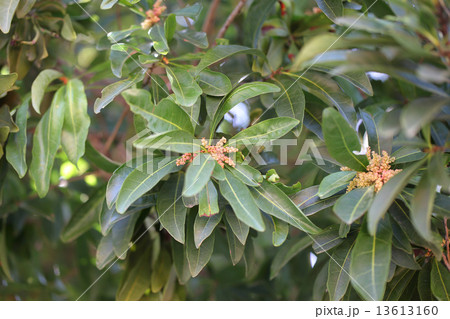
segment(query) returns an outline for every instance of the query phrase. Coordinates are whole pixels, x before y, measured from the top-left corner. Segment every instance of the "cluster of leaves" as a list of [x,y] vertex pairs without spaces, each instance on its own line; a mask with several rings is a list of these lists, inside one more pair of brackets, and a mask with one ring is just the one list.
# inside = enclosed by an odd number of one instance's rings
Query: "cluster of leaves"
[[[196,3],[177,10],[170,7],[148,31],[139,26],[153,2],[102,1],[101,9],[120,6],[130,17],[130,26],[98,37],[92,65],[79,63],[80,73],[55,64],[41,69],[42,56],[27,61],[40,72],[27,87],[26,72],[15,67],[8,48],[8,69],[1,79],[2,94],[8,98],[17,87],[26,92],[17,104],[1,106],[0,139],[7,155],[2,159],[2,184],[0,258],[3,271],[10,280],[21,276],[7,265],[16,258],[5,249],[22,230],[17,224],[30,213],[31,193],[52,200],[62,184],[54,167],[60,159],[80,169],[88,160],[89,169],[109,173],[107,181],[68,187],[63,193],[70,214],[62,214],[63,207],[54,208],[52,219],[66,220],[56,231],[63,243],[96,242],[96,267],[108,270],[121,260],[124,270],[115,298],[122,300],[186,299],[185,285],[209,265],[214,280],[224,280],[215,259],[228,253],[233,265],[243,266],[247,284],[290,275],[290,262],[314,253],[318,261],[306,270],[314,281],[310,295],[301,298],[343,300],[450,300],[450,268],[448,228],[450,181],[448,173],[449,52],[446,20],[435,16],[443,4],[430,0],[412,4],[407,0],[365,1],[317,0],[315,11],[295,0],[259,0],[248,3],[241,32],[227,31],[227,39],[217,39],[214,45],[206,32],[197,31],[204,10]],[[126,144],[135,148],[121,164],[102,155],[87,140],[92,118],[111,111],[115,102],[122,99],[133,115]],[[345,191],[358,172],[365,172],[369,163],[366,154],[368,147],[379,155],[384,151],[396,158],[391,167],[401,170],[376,192],[374,186]],[[300,144],[310,138],[319,146],[320,154],[313,152],[313,160],[301,165],[283,165],[280,156],[261,145],[283,137],[295,137]],[[9,45],[19,38],[24,49],[30,32],[17,36],[22,23],[36,25],[37,42],[43,30],[40,20],[52,21],[43,11],[45,1],[22,4],[34,9],[11,20],[18,2],[14,0],[1,31],[8,32],[11,22],[16,32],[8,37]],[[238,150],[233,165],[220,165],[199,141],[204,137],[210,143],[225,136]],[[70,41],[82,37],[84,29],[77,35],[62,5],[49,29]],[[258,247],[266,247],[265,233],[271,235],[276,254],[268,267],[269,253],[258,256]],[[10,191],[26,174],[30,157],[29,185],[18,194]],[[98,82],[103,89],[93,104],[88,85]],[[243,107],[244,127],[232,120],[234,107]],[[198,151],[192,163],[176,165],[182,154]],[[383,82],[369,80],[368,72],[380,72],[388,79]],[[50,95],[51,102],[43,116],[39,117],[41,106]],[[33,131],[32,152],[27,152],[29,128]],[[103,79],[120,78],[105,86]],[[33,106],[33,121],[27,120]],[[7,232],[7,224],[16,230]]]

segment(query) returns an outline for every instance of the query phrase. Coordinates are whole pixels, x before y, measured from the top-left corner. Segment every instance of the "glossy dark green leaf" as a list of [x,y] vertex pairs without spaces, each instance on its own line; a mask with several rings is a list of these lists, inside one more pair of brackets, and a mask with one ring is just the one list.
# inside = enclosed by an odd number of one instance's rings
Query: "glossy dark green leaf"
[[320,199],[318,195],[318,190],[319,186],[313,186],[302,190],[292,197],[293,202],[301,209],[306,216],[312,215],[331,206],[333,206],[336,201],[341,195],[336,195],[329,197],[325,199]]
[[68,158],[76,166],[78,161],[84,154],[86,141],[90,124],[90,118],[87,112],[87,99],[84,90],[83,82],[77,79],[69,80],[66,86],[66,104],[64,116],[64,121],[61,139],[62,147]]
[[344,239],[340,236],[339,231],[339,225],[331,225],[319,233],[313,236],[313,243],[312,247],[315,253],[318,254],[328,251],[334,248],[344,242]]
[[319,186],[318,195],[321,199],[329,197],[346,188],[349,182],[352,178],[356,176],[356,172],[352,171],[343,171],[339,172],[333,173],[324,178],[321,182]]
[[225,221],[226,233],[228,244],[231,260],[233,265],[236,265],[242,258],[244,254],[245,246],[245,244],[242,244],[238,238],[235,235],[227,221]]
[[154,269],[152,270],[150,287],[152,292],[155,293],[159,292],[164,286],[167,282],[169,278],[172,263],[170,255],[166,250],[161,250],[161,251],[155,265]]
[[103,203],[105,199],[105,190],[102,186],[94,192],[86,203],[83,204],[74,212],[66,226],[64,228],[61,234],[61,240],[66,243],[74,240],[83,234],[91,228],[93,224],[99,220],[100,213],[102,209]]
[[269,141],[277,139],[285,135],[289,132],[296,126],[299,124],[299,121],[295,119],[287,117],[279,117],[277,118],[269,119],[253,125],[237,134],[230,139],[230,144],[238,146],[245,145],[254,144],[260,141],[264,140]]
[[248,165],[244,164],[236,163],[236,165],[234,168],[230,168],[230,171],[240,180],[245,184],[249,186],[259,186],[262,181],[263,181],[263,177],[261,173],[256,169]]
[[190,29],[185,29],[177,32],[177,36],[183,41],[191,44],[199,48],[203,49],[207,49],[209,45],[207,35],[205,32],[200,32]]
[[228,112],[236,105],[244,101],[256,96],[269,93],[277,92],[281,89],[275,85],[270,83],[262,82],[253,82],[251,83],[246,83],[236,88],[223,98],[220,103],[211,123],[210,132],[212,136],[216,129],[219,123],[227,112]]
[[63,26],[61,30],[61,36],[68,41],[73,41],[75,40],[77,36],[72,24],[72,22],[70,16],[66,14],[63,19]]
[[15,121],[19,131],[15,133],[10,135],[6,149],[6,158],[11,165],[16,171],[20,178],[23,178],[26,173],[27,169],[26,157],[27,143],[27,125],[28,109],[30,101],[30,97],[28,95],[17,109]]
[[217,45],[206,52],[200,61],[196,68],[196,74],[198,74],[204,69],[209,66],[218,62],[226,58],[228,58],[237,54],[245,54],[258,55],[265,59],[264,54],[260,50],[238,45]]
[[50,83],[64,75],[56,70],[48,69],[40,72],[39,74],[33,82],[31,89],[31,93],[32,105],[35,111],[40,115],[40,105],[44,96],[46,90]]
[[277,0],[260,0],[258,1],[252,2],[248,10],[247,16],[244,23],[244,37],[246,44],[253,47],[257,47],[259,35],[264,21],[266,20],[267,16],[273,8]]
[[176,16],[173,14],[169,14],[165,20],[164,23],[164,29],[167,40],[169,42],[172,40],[175,34],[177,25],[176,20]]
[[134,33],[135,32],[142,29],[141,27],[135,25],[130,27],[129,28],[117,31],[109,32],[107,35],[108,39],[113,43],[116,43],[128,37]]
[[417,286],[421,301],[432,301],[433,299],[433,295],[431,289],[431,277],[432,263],[429,262],[424,265],[422,269],[419,273]]
[[170,158],[158,157],[135,168],[125,179],[116,201],[116,208],[119,213],[123,213],[127,210],[129,206],[144,194],[150,190],[166,175],[179,169],[176,165],[176,159]]
[[380,143],[380,139],[378,130],[377,125],[375,121],[373,116],[369,113],[363,110],[360,110],[360,114],[361,118],[362,119],[367,133],[369,142],[369,146],[370,146],[372,151],[374,151],[378,154],[382,154],[382,149]]
[[249,226],[242,222],[237,218],[235,213],[230,209],[227,206],[225,209],[225,217],[229,226],[230,226],[232,230],[235,235],[244,246],[246,242],[249,232]]
[[107,86],[101,91],[102,95],[101,97],[96,99],[94,105],[94,112],[98,114],[101,110],[114,100],[114,98],[124,91],[143,79],[144,73],[140,71],[126,79],[111,84]]
[[171,87],[176,97],[178,103],[183,106],[191,106],[197,101],[198,97],[202,94],[202,90],[200,87],[188,71],[188,70],[177,67],[166,67],[167,75],[170,82],[171,83]]
[[197,155],[189,166],[186,172],[186,176],[183,191],[183,196],[189,197],[198,194],[206,185],[210,179],[213,170],[216,162],[209,154],[205,153],[201,153]]
[[197,249],[195,244],[193,227],[194,225],[194,216],[190,215],[188,219],[190,221],[188,225],[187,232],[187,236],[185,248],[186,248],[186,255],[190,271],[192,277],[196,277],[209,261],[211,257],[214,248],[215,236],[214,232],[207,238],[202,242],[201,246]]
[[203,241],[210,236],[216,227],[222,219],[223,213],[222,209],[219,213],[209,217],[197,215],[195,219],[194,226],[194,240],[196,248],[200,247]]
[[32,160],[30,166],[30,177],[34,180],[38,194],[42,198],[47,194],[50,182],[50,175],[53,167],[54,159],[60,145],[62,128],[64,120],[64,115],[66,106],[65,93],[65,87],[62,87],[56,92],[49,110],[44,114],[36,128],[33,139]]
[[253,195],[257,204],[261,210],[268,214],[276,217],[307,233],[316,234],[322,230],[315,225],[315,224],[311,222],[283,191],[269,182],[263,181],[260,187],[254,187],[252,190]]
[[376,195],[368,212],[368,228],[370,233],[374,234],[379,220],[382,218],[390,206],[397,196],[398,193],[402,190],[409,180],[423,164],[423,160],[411,165],[393,177],[386,183]]
[[189,266],[186,254],[185,246],[174,240],[172,240],[172,254],[174,267],[178,278],[179,283],[184,285],[191,277]]
[[393,153],[390,155],[395,158],[395,164],[407,163],[420,160],[421,159],[427,155],[418,148],[411,147],[407,146],[403,146],[405,147],[401,147]]
[[203,71],[199,73],[198,80],[199,85],[203,92],[208,95],[215,96],[223,96],[230,92],[232,88],[231,82],[225,74],[217,72],[212,71],[208,69],[204,69]]
[[275,256],[272,262],[270,272],[270,279],[275,278],[283,267],[294,257],[301,252],[310,246],[313,240],[308,236],[304,236],[302,237],[298,237],[288,240],[285,244],[280,247]]
[[369,208],[373,200],[374,194],[374,189],[371,185],[371,187],[359,188],[353,190],[340,197],[337,201],[333,208],[336,215],[344,222],[351,224],[362,216]]
[[432,261],[431,280],[431,289],[433,294],[438,300],[443,301],[450,301],[450,272],[446,269],[444,265],[435,258],[434,257]]
[[328,273],[327,288],[331,301],[338,301],[342,299],[346,292],[350,282],[350,275],[349,277],[350,269],[351,253],[355,243],[352,239],[347,240],[337,248],[334,251],[331,257],[328,267]]
[[353,287],[365,300],[382,300],[384,295],[391,257],[391,246],[392,232],[388,220],[385,219],[380,222],[376,233],[372,236],[368,233],[367,225],[364,223],[361,230],[358,235],[355,245],[352,252],[350,270],[350,275]]
[[322,11],[330,20],[335,21],[337,17],[342,16],[343,14],[344,8],[341,0],[316,0],[316,2],[318,6]]
[[171,151],[181,153],[191,153],[200,150],[201,141],[197,139],[192,135],[185,131],[177,130],[166,132],[165,133],[153,134],[136,140],[133,144],[136,148],[141,149],[157,149]]
[[129,174],[133,171],[134,167],[129,166],[125,163],[115,170],[111,177],[108,181],[106,192],[106,201],[108,208],[112,208],[116,200],[121,188],[124,181]]
[[219,182],[221,194],[231,205],[237,217],[244,223],[258,231],[264,231],[265,227],[261,214],[247,186],[238,179],[230,172],[226,170],[225,173],[225,180]]
[[392,262],[401,267],[410,269],[415,270],[420,270],[421,268],[420,266],[415,259],[414,255],[411,253],[409,254],[402,250],[395,247],[392,247],[392,258],[391,256]]
[[169,49],[165,33],[164,27],[160,24],[156,24],[150,29],[149,34],[150,38],[153,42],[153,46],[154,48],[159,54],[166,55],[169,53]]
[[185,225],[187,210],[182,201],[182,191],[184,179],[184,174],[180,173],[181,174],[173,174],[163,185],[157,196],[157,202],[156,207],[161,225],[166,229],[173,238],[183,244],[185,241]]
[[177,16],[182,16],[186,17],[195,18],[199,15],[202,10],[202,4],[201,4],[197,2],[192,5],[187,5],[183,8],[174,11],[171,13]]
[[93,147],[89,141],[90,140],[86,140],[85,150],[85,154],[84,158],[85,158],[90,161],[90,163],[94,165],[102,170],[107,172],[109,173],[113,173],[120,165],[120,164],[108,158]]
[[408,286],[408,285],[413,278],[417,271],[403,268],[397,268],[393,278],[387,285],[384,300],[391,301],[399,301],[403,293]]
[[116,222],[112,227],[110,231],[112,238],[114,254],[120,259],[125,259],[127,255],[129,249],[129,245],[131,241],[135,227],[135,225],[139,217],[139,214],[131,214]]
[[205,216],[210,217],[214,215],[219,213],[218,194],[216,188],[211,180],[209,180],[206,186],[200,191],[199,196],[199,216]]
[[102,237],[97,247],[96,256],[96,265],[99,270],[101,270],[102,269],[116,258],[116,256],[114,253],[114,247],[111,233],[108,233],[106,236]]
[[360,142],[357,134],[341,115],[335,110],[331,108],[326,108],[323,113],[323,118],[322,127],[326,145],[331,156],[339,162],[344,165],[355,170],[364,171],[368,162],[366,155],[358,155],[354,154],[354,151],[359,152],[361,148]]
[[281,246],[286,240],[289,233],[289,224],[275,217],[272,217],[273,224],[274,228],[272,235],[272,244],[276,247]]

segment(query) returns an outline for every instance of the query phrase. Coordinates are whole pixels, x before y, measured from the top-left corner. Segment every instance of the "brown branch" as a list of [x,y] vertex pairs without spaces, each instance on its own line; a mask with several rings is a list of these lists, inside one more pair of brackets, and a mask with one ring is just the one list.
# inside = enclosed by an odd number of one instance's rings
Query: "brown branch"
[[208,34],[209,34],[209,31],[211,31],[212,26],[215,19],[217,9],[218,9],[220,2],[220,0],[213,0],[213,1],[210,6],[202,27],[202,31]]
[[245,4],[246,2],[246,0],[240,0],[240,1],[234,9],[230,14],[226,20],[224,24],[217,35],[217,38],[223,38],[228,28],[231,24],[237,15],[238,15]]
[[111,134],[108,138],[103,148],[103,153],[106,154],[109,150],[116,137],[121,125],[123,121],[126,117],[129,110],[127,107],[126,109],[124,109],[117,122]]
[[443,258],[444,262],[446,265],[449,271],[450,271],[450,248],[449,231],[447,221],[448,223],[448,218],[446,217],[444,218],[445,234],[445,241],[447,253],[447,257],[446,259],[444,254]]

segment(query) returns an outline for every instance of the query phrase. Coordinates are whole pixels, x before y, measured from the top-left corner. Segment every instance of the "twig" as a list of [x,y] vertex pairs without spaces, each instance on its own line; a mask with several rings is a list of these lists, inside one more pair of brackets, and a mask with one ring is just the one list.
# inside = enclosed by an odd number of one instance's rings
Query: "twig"
[[210,6],[206,17],[203,24],[202,31],[208,34],[209,34],[209,32],[212,27],[213,22],[215,19],[216,12],[220,3],[220,0],[213,0],[213,1]]
[[450,12],[445,3],[443,0],[439,0],[439,2],[443,10],[446,12],[447,16],[449,16],[450,18]]
[[223,38],[228,28],[231,24],[235,18],[239,13],[245,4],[246,2],[246,0],[240,0],[240,1],[234,9],[230,14],[226,20],[224,24],[217,35],[217,38]]
[[124,109],[117,122],[111,134],[108,138],[103,148],[103,153],[106,154],[109,150],[116,137],[121,125],[127,114],[129,110],[127,107],[126,109]]
[[444,254],[443,258],[444,262],[446,265],[449,271],[450,271],[450,248],[449,231],[447,223],[448,222],[448,218],[446,217],[444,217],[445,236],[445,241],[447,253],[447,257],[446,259]]

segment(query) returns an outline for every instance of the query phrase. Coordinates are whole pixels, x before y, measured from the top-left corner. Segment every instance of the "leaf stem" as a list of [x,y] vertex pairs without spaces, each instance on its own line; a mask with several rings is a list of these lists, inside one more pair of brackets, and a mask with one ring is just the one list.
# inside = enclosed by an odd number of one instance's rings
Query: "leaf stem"
[[228,28],[231,24],[237,15],[238,15],[245,4],[246,2],[246,0],[240,0],[240,1],[230,14],[222,27],[219,31],[216,38],[223,38]]

